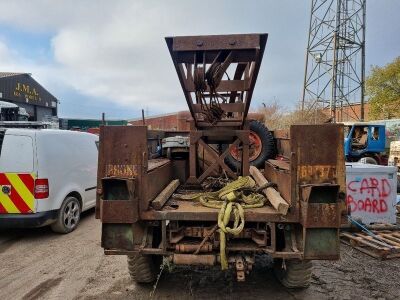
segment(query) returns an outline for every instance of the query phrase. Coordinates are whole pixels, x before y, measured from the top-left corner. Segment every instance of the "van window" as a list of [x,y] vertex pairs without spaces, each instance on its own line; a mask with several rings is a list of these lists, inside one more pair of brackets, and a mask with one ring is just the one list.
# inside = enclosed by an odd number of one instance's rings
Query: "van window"
[[0,153],[1,155],[1,151],[4,138],[5,134],[5,130],[1,130],[0,133]]
[[0,172],[4,173],[9,172],[22,173],[33,172],[34,157],[33,154],[33,143],[32,138],[28,136],[10,135],[5,135],[4,137],[0,155]]
[[379,129],[378,127],[372,126],[371,129],[371,136],[372,140],[377,140],[375,141],[379,140]]

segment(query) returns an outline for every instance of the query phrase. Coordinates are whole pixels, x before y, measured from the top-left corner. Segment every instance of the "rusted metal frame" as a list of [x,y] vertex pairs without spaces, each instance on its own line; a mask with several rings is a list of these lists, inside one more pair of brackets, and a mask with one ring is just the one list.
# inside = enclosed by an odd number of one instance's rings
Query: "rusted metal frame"
[[[219,210],[217,209],[210,211],[202,212],[196,211],[195,209],[191,212],[182,212],[171,210],[164,210],[159,211],[153,210],[144,211],[140,213],[140,219],[147,221],[159,220],[182,221],[206,221],[215,222],[217,219]],[[249,210],[245,210],[245,220],[249,222],[263,222],[267,221],[271,222],[290,223],[298,223],[300,218],[295,214],[289,214],[286,216],[282,216],[278,213],[260,213],[255,210],[250,212]]]
[[[219,166],[232,178],[236,179],[237,177],[235,173],[225,164],[224,160],[227,155],[228,155],[231,148],[231,146],[227,149],[220,155],[219,155],[207,144],[201,139],[199,139],[198,142],[199,145],[203,146],[204,150],[208,152],[214,159],[214,164],[212,164],[204,171],[202,175],[198,177],[198,181],[201,182],[216,168]],[[238,138],[233,144],[236,146],[239,142]]]
[[[137,254],[152,255],[158,255],[169,256],[174,255],[174,251],[163,251],[162,249],[152,248],[145,248],[141,249],[137,248],[133,250],[124,250],[120,249],[116,250],[112,249],[105,249],[104,252],[107,255],[133,255]],[[264,252],[270,255],[274,258],[299,259],[303,259],[304,255],[303,251],[295,252],[273,252],[265,250],[258,248],[253,249],[255,250],[244,250],[251,252]],[[204,254],[195,255],[191,254],[187,254],[193,256],[204,256]],[[216,257],[219,255],[216,253],[214,254],[208,254]],[[226,250],[233,251],[233,249],[228,249]]]
[[[218,56],[220,52],[219,50],[213,50],[205,51],[200,50],[196,51],[174,51],[175,57],[175,62],[180,63],[186,64],[186,63],[194,65],[194,53],[199,53],[203,52],[204,54],[203,58],[206,64],[210,64],[216,60],[223,63],[223,60],[218,60]],[[255,49],[244,49],[240,50],[232,50],[232,59],[231,63],[241,63],[246,64],[255,60],[256,56],[255,55]],[[200,62],[203,64],[203,61]]]
[[238,127],[242,126],[242,121],[231,121],[227,120],[226,122],[222,122],[220,121],[216,124],[214,125],[207,122],[198,121],[197,123],[199,127]]
[[303,223],[306,228],[340,228],[340,213],[339,208],[337,204],[308,203],[304,205],[301,205],[302,213],[302,219]]
[[[301,222],[305,228],[340,228],[340,208],[338,204],[338,193],[340,186],[335,184],[309,184],[300,186],[301,194],[300,193],[301,199],[300,203],[301,211]],[[330,203],[322,203],[310,202],[311,195],[316,188],[326,188],[326,197],[330,196],[335,201]]]
[[[198,183],[205,179],[217,166],[221,166],[232,178],[237,178],[236,174],[225,164],[224,159],[229,152],[232,145],[220,156],[206,143],[201,139],[202,137],[237,136],[239,140],[243,143],[243,157],[246,157],[246,146],[247,148],[247,158],[249,154],[248,152],[249,143],[248,130],[202,130],[191,130],[190,133],[190,144],[189,155],[190,173],[188,183]],[[201,175],[197,177],[197,144],[201,144],[208,153],[214,158],[217,165],[213,164]],[[248,174],[249,164],[248,159],[243,159],[244,163],[243,170],[245,170],[244,174]],[[240,141],[235,141],[236,146]]]
[[[340,192],[344,192],[345,188],[345,179],[343,147],[343,126],[336,124],[327,124],[323,125],[298,125],[292,126],[290,132],[292,157],[291,162],[292,186],[292,192],[296,201],[302,197],[301,193],[303,189],[299,185],[311,184],[315,185],[328,183],[331,186],[336,184],[340,186]],[[331,151],[333,147],[337,151]],[[297,210],[301,211],[299,205]],[[325,144],[323,141],[327,141]],[[300,203],[296,203],[298,206]]]
[[144,248],[142,249],[138,247],[137,247],[132,250],[114,249],[105,249],[104,252],[107,255],[133,255],[137,254],[154,255],[171,255],[174,253],[170,251],[163,251],[162,249],[156,248]]
[[184,238],[186,233],[185,232],[186,228],[183,226],[180,227],[176,229],[169,229],[169,241],[171,244],[175,244],[179,242]]
[[283,252],[279,251],[271,253],[267,251],[266,252],[273,258],[291,259],[303,259],[304,257],[304,253],[302,252]]
[[166,252],[167,248],[167,241],[166,224],[167,220],[162,220],[161,223],[161,231],[162,236],[161,243],[161,248],[163,252]]
[[198,146],[197,148],[198,141],[202,135],[202,131],[191,130],[189,135],[190,137],[189,158],[189,178],[187,182],[190,183],[194,184],[198,183],[197,178],[197,154]]
[[200,253],[211,253],[213,250],[213,246],[212,244],[208,242],[209,243],[198,244],[186,243],[182,242],[184,243],[179,243],[175,245],[175,251],[182,253],[190,253],[196,255]]
[[[246,94],[245,105],[245,110],[242,116],[242,126],[247,115],[253,90],[254,88],[265,46],[267,38],[266,34],[260,35],[247,35],[237,36],[233,35],[227,36],[207,36],[203,37],[199,36],[193,37],[184,37],[166,38],[167,43],[176,68],[177,68],[178,76],[185,94],[190,94],[186,88],[185,83],[183,79],[184,75],[184,71],[182,67],[180,71],[178,66],[182,62],[174,54],[181,52],[189,53],[190,63],[194,57],[190,53],[194,51],[204,51],[204,60],[206,59],[206,52],[211,51],[232,50],[239,49],[241,50],[236,50],[238,54],[242,51],[250,50],[256,52],[256,57],[247,61],[255,61],[254,66],[250,72],[251,72],[249,84],[249,90]],[[190,106],[194,103],[188,100],[187,96],[186,98],[192,115],[196,120],[196,116]],[[242,43],[249,41],[253,39],[253,46],[243,47]],[[232,126],[238,126],[234,123],[229,125]],[[232,63],[236,62],[233,58],[231,62]],[[242,46],[238,46],[239,43]],[[218,48],[219,45],[222,48]]]
[[166,40],[173,39],[172,51],[197,51],[201,50],[205,51],[214,50],[237,50],[258,48],[260,45],[260,34],[233,34],[231,35],[215,35],[193,36],[180,36],[176,37],[166,38]]
[[[102,126],[100,130],[100,138],[99,157],[97,181],[98,185],[96,202],[97,210],[97,215],[99,218],[101,214],[100,210],[101,206],[100,203],[103,192],[103,178],[108,177],[115,177],[120,179],[129,180],[134,178],[138,181],[141,181],[143,169],[146,162],[143,161],[143,153],[147,154],[147,126]],[[138,194],[134,196],[140,198],[140,189],[138,186]]]
[[[186,101],[188,105],[191,115],[194,116],[194,113],[192,109],[193,100],[189,92],[185,90],[185,79],[183,69],[181,65],[176,61],[175,56],[175,55],[172,49],[173,45],[173,41],[172,38],[166,38],[166,42],[170,52],[170,54],[173,60],[174,64],[174,66],[178,75],[178,78],[184,93]],[[194,117],[194,122],[196,125],[196,120]]]
[[139,205],[139,200],[135,193],[135,187],[136,181],[133,179],[125,179],[107,178],[102,180],[102,186],[104,189],[105,181],[110,180],[121,180],[125,182],[129,197],[128,199],[116,199],[110,200],[101,198],[100,203],[100,216],[102,223],[136,223],[139,219],[139,213],[138,209]]
[[[231,103],[229,104],[223,103],[220,104],[222,110],[223,109],[226,112],[243,112],[244,110],[244,104],[242,103]],[[203,112],[200,104],[193,104],[193,111],[197,113]]]
[[104,137],[104,125],[100,126],[99,145],[98,166],[97,186],[96,193],[95,219],[100,219],[101,212],[100,203],[100,199],[102,192],[102,184],[101,182],[103,177],[105,177],[105,166],[103,153],[104,151],[104,146],[100,146],[105,142]]
[[276,232],[275,223],[269,222],[267,222],[267,228],[271,229],[270,230],[270,237],[271,245],[266,247],[267,251],[271,252],[275,252],[276,250]]
[[243,122],[244,124],[247,114],[248,110],[250,106],[250,102],[253,94],[255,85],[258,75],[264,53],[264,51],[267,40],[268,35],[260,35],[260,48],[256,50],[256,59],[254,63],[254,67],[250,72],[250,77],[249,88],[246,94],[246,97],[244,102],[246,106],[245,109],[245,113],[243,116]]
[[187,73],[186,78],[187,82],[193,82],[193,77],[192,73],[193,69],[193,64],[188,63],[184,64],[186,65],[186,71]]
[[214,254],[204,254],[200,255],[186,254],[180,254],[174,253],[176,254],[173,254],[171,259],[174,264],[179,265],[207,265],[211,266],[216,264],[217,260],[217,256]]
[[[238,65],[237,65],[233,79],[234,80],[241,80],[242,77],[248,63],[238,63]],[[235,100],[237,96],[237,91],[232,91],[229,101],[229,103],[235,103]],[[245,81],[245,86],[247,86],[246,83]]]
[[[221,81],[217,88],[216,89],[217,92],[231,92],[244,91],[248,90],[248,84],[242,80],[221,80]],[[187,80],[185,82],[185,89],[189,92],[196,92],[195,88],[194,83],[192,78],[191,81]],[[208,86],[205,92],[209,93],[210,91],[209,87]]]

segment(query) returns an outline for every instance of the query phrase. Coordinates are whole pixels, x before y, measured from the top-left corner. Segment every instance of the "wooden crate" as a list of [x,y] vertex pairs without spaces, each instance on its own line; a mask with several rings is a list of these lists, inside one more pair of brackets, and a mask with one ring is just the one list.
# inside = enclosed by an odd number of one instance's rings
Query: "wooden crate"
[[400,257],[400,231],[396,230],[392,231],[386,230],[380,231],[371,231],[377,236],[375,237],[371,236],[363,232],[349,233],[351,232],[342,232],[340,236],[343,243],[347,244],[360,251],[373,257],[380,259],[386,259]]

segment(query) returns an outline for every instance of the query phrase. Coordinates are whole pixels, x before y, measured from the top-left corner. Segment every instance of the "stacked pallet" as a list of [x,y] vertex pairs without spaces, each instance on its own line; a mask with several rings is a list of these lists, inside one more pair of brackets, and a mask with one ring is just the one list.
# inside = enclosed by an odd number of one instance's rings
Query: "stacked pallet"
[[347,244],[360,251],[373,257],[380,259],[387,259],[400,257],[400,230],[372,230],[372,235],[362,232],[342,232],[340,236],[343,243]]

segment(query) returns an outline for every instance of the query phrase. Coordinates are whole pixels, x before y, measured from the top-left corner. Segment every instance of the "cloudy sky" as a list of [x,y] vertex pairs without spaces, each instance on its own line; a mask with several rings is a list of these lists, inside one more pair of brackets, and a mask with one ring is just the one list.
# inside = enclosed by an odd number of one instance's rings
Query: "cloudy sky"
[[[28,72],[61,101],[58,114],[63,117],[99,117],[103,111],[108,118],[129,118],[138,117],[142,108],[150,115],[186,109],[185,101],[164,40],[165,36],[184,35],[268,32],[269,37],[252,104],[255,108],[262,102],[278,101],[288,108],[293,107],[300,98],[304,73],[304,60],[310,11],[310,0],[251,1],[184,0],[178,1],[120,0],[65,1],[49,0],[0,0],[0,71]],[[399,18],[400,0],[368,0],[367,5],[367,20],[366,53],[367,73],[370,65],[384,65],[400,55],[400,23]]]

